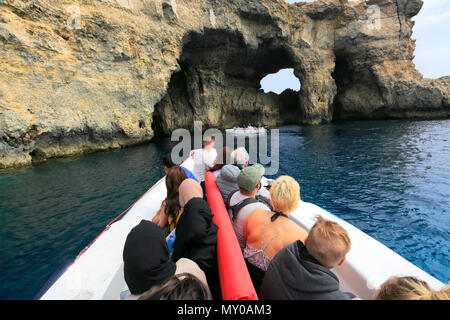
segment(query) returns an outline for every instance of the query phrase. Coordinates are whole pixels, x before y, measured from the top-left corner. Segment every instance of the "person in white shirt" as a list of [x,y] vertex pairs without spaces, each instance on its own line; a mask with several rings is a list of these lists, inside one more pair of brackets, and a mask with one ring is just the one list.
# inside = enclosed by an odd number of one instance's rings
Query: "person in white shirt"
[[214,147],[215,141],[214,137],[210,136],[205,136],[203,140],[203,148],[195,152],[193,157],[194,161],[193,173],[199,182],[204,181],[205,173],[215,165],[215,161],[217,156],[217,152]]

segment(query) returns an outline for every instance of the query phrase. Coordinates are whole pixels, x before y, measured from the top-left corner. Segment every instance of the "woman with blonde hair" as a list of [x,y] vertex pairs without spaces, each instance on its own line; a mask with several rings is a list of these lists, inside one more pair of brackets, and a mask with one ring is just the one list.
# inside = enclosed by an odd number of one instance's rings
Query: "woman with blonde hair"
[[450,300],[450,286],[448,285],[439,291],[431,289],[429,285],[426,282],[414,277],[392,277],[382,284],[375,294],[374,299],[377,300]]
[[279,251],[288,245],[298,240],[304,243],[308,232],[289,219],[290,213],[296,209],[300,201],[300,186],[292,177],[286,176],[282,176],[275,180],[270,189],[271,201],[275,211],[270,211],[259,209],[252,211],[245,221],[244,226],[244,240],[245,246],[243,254],[256,290],[259,291],[260,286],[265,272],[268,268],[270,262]]

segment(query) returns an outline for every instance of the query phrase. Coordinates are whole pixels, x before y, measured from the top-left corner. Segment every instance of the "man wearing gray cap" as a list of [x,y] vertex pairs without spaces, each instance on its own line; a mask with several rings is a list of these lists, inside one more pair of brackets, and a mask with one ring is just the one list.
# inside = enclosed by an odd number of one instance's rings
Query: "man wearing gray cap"
[[263,210],[272,210],[270,202],[262,196],[257,196],[257,192],[261,186],[261,179],[265,171],[263,166],[259,164],[255,164],[255,165],[242,169],[238,176],[237,181],[239,189],[229,195],[226,203],[231,221],[242,251],[246,245],[243,241],[243,229],[244,223],[248,215],[254,210],[259,208]]

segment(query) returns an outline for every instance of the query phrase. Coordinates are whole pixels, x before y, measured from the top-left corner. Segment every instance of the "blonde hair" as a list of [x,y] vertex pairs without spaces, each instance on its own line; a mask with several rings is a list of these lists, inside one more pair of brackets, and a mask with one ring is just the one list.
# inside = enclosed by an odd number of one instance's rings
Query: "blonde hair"
[[270,194],[273,207],[275,211],[280,211],[286,214],[291,212],[296,209],[300,201],[300,185],[292,177],[286,176],[279,176],[273,183],[270,189]]
[[338,224],[338,223],[326,220],[318,216],[316,218],[316,222],[309,232],[306,244],[306,247],[309,253],[324,266],[330,269],[339,264],[349,251],[351,246],[351,240],[346,230]]
[[445,286],[442,290],[438,291],[431,289],[429,285],[426,282],[414,277],[392,277],[383,283],[375,295],[375,300],[450,300],[450,285]]

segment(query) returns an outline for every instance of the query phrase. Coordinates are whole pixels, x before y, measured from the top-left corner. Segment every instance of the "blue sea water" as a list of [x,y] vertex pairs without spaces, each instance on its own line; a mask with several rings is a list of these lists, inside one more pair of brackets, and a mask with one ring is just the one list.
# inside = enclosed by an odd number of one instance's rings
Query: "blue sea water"
[[[286,126],[280,128],[280,149],[279,172],[271,178],[286,174],[293,176],[301,184],[301,196],[304,201],[313,202],[361,229],[446,284],[450,278],[450,120],[430,121],[362,121],[312,126]],[[102,231],[109,222],[128,207],[163,176],[161,157],[177,143],[165,138],[155,140],[148,144],[117,151],[97,153],[81,157],[53,160],[33,167],[0,171],[0,239],[1,243],[0,266],[0,299],[32,299],[56,269],[66,260],[71,260]]]

